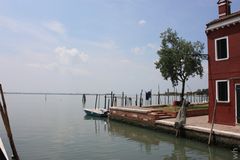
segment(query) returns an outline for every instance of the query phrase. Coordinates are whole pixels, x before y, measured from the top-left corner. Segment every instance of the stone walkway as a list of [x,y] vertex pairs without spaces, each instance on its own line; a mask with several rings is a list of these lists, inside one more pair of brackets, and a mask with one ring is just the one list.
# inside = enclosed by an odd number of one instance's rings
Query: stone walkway
[[[209,133],[211,128],[211,123],[208,123],[208,115],[204,116],[190,117],[187,117],[186,124],[184,128],[192,130],[207,132]],[[216,133],[230,135],[234,135],[240,138],[240,125],[232,126],[216,124],[214,124],[214,126],[213,131]],[[132,106],[130,107],[113,107],[116,109],[123,110],[123,111],[127,110],[128,111],[145,113],[155,111],[159,111],[159,108],[146,107],[142,107]],[[162,124],[166,125],[173,126],[176,118],[167,118],[169,119],[165,119],[157,120],[154,122],[157,124]]]
[[[199,116],[197,117],[188,117],[186,121],[186,125],[184,127],[185,129],[202,132],[209,133],[210,133],[211,127],[211,123],[208,123],[208,116]],[[240,139],[240,125],[232,126],[216,124],[214,124],[213,132],[218,135],[230,137],[234,137],[238,139]],[[173,127],[175,122],[175,118],[171,118],[171,119],[158,120],[155,122],[156,124],[172,126]]]

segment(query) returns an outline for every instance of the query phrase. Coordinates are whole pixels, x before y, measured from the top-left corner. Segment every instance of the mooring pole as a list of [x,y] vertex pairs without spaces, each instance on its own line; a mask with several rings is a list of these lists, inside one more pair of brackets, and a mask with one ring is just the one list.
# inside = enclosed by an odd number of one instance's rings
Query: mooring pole
[[160,105],[160,92],[158,91],[157,99],[158,101],[158,105]]
[[104,99],[104,109],[106,109],[106,104],[107,96],[105,94]]
[[152,88],[151,91],[151,96],[150,101],[150,105],[152,105],[152,101],[153,97],[152,92]]
[[113,94],[112,97],[112,106],[114,106],[114,100],[115,94]]
[[191,91],[191,103],[193,103],[193,93]]
[[98,96],[98,110],[100,107],[100,93]]
[[164,95],[164,104],[166,105],[167,104],[166,99],[166,92]]
[[139,104],[140,102],[140,106],[141,108],[143,104],[143,100],[142,95],[143,90],[141,90],[140,96],[140,100]]
[[125,96],[125,106],[127,106],[127,96]]
[[212,144],[211,143],[211,139],[213,131],[214,124],[216,111],[217,102],[216,98],[215,100],[214,109],[212,117],[212,123],[211,121],[212,125],[211,123],[211,128],[208,141],[208,145]]
[[167,101],[168,105],[170,104],[170,100],[169,97],[170,99],[169,94],[169,89],[167,89]]
[[117,106],[117,96],[115,96],[114,99],[114,106]]
[[13,158],[16,160],[20,160],[20,159],[17,152],[14,141],[13,136],[11,130],[9,119],[8,115],[7,108],[3,92],[2,86],[0,83],[0,89],[2,101],[3,104],[2,105],[0,100],[0,110],[3,122],[7,133],[10,144],[13,154]]
[[112,108],[113,104],[113,92],[111,90],[111,98],[110,103],[111,103],[110,105]]
[[[208,141],[208,145],[212,144],[211,143],[211,139],[214,125],[216,112],[217,104],[217,95],[215,95],[215,100],[214,109],[212,117],[212,124],[210,132]],[[214,89],[213,86],[214,88],[214,83],[215,83],[213,78],[212,77],[212,72],[211,63],[209,63],[209,73],[210,77],[208,78],[212,81],[211,85],[212,85],[211,89],[212,87],[212,93],[214,93]],[[209,60],[210,62],[210,57]]]
[[136,93],[135,105],[136,107],[138,103],[138,95]]
[[95,105],[95,110],[97,107],[98,95],[99,94],[96,94]]
[[110,100],[108,97],[108,102],[107,107],[108,105],[108,109],[109,111]]
[[122,108],[124,105],[124,92],[122,92],[121,103]]

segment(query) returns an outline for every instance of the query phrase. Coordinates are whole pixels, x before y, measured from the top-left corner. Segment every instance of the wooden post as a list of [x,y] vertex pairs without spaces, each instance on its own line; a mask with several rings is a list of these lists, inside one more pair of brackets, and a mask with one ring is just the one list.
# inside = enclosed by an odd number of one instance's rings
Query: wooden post
[[193,103],[193,95],[191,91],[191,103]]
[[167,104],[166,101],[166,92],[164,95],[164,104],[166,105]]
[[105,94],[104,99],[104,109],[106,109],[106,104],[107,96]]
[[109,107],[110,103],[110,99],[108,97],[108,103],[107,106],[109,111],[109,109],[110,105]]
[[196,97],[194,92],[193,94],[193,101],[195,104],[196,101]]
[[138,104],[138,95],[136,94],[135,106],[139,105]]
[[152,101],[153,97],[152,92],[152,88],[151,91],[151,96],[150,101],[150,105],[152,105]]
[[173,87],[173,95],[174,93],[173,97],[173,101],[177,100],[176,99],[176,96],[175,87]]
[[141,90],[140,96],[140,100],[139,104],[140,102],[140,106],[141,108],[143,104],[143,100],[142,95],[143,90]]
[[98,96],[98,110],[100,107],[100,93]]
[[214,109],[212,117],[211,128],[208,141],[208,145],[212,144],[211,143],[211,139],[214,125],[215,117],[217,104],[217,100],[215,98],[215,102]]
[[112,97],[112,106],[114,106],[114,100],[115,94],[113,94]]
[[176,100],[178,100],[178,96],[177,87],[176,90]]
[[158,90],[157,100],[159,106],[160,104],[160,92]]
[[121,102],[121,106],[124,106],[124,92],[122,92]]
[[95,105],[95,110],[97,107],[98,95],[99,94],[96,94]]
[[45,93],[45,104],[47,101],[47,95]]
[[125,106],[127,106],[127,96],[125,96]]
[[113,92],[111,92],[111,108],[113,105]]
[[117,106],[117,97],[115,95],[114,100],[114,106]]
[[132,106],[132,98],[130,97],[128,98],[129,104],[129,106]]
[[170,104],[169,97],[169,89],[167,89],[167,100],[168,106]]
[[0,89],[2,101],[3,104],[2,105],[0,100],[0,110],[2,118],[5,128],[7,132],[8,137],[10,144],[13,154],[13,158],[16,160],[20,160],[20,159],[17,152],[14,141],[13,136],[11,130],[10,124],[8,116],[7,108],[3,92],[2,86],[0,83]]

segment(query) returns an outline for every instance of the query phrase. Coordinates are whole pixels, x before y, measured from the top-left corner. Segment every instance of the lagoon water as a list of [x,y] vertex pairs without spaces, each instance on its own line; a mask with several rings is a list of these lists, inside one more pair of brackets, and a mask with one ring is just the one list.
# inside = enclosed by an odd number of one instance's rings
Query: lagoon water
[[[6,95],[9,117],[17,149],[22,160],[159,160],[163,159],[170,160],[199,159],[222,160],[233,159],[235,158],[231,150],[217,147],[209,147],[205,144],[181,138],[176,138],[172,135],[165,134],[142,128],[104,119],[99,119],[90,117],[86,117],[81,106],[81,96],[46,96],[48,97],[36,95]],[[0,124],[0,133],[9,155],[11,152],[5,130],[4,131],[2,121]],[[92,104],[92,101],[87,99],[89,104]]]

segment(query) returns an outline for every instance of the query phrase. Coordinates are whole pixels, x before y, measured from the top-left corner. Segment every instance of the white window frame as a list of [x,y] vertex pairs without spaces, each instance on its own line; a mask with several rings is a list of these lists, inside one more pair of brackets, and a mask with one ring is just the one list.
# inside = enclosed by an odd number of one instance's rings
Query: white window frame
[[[215,39],[215,60],[218,61],[228,60],[229,58],[229,40],[228,36],[226,36],[219,38]],[[227,57],[226,58],[218,59],[217,48],[217,41],[219,40],[223,40],[221,39],[226,39],[226,44],[227,42],[226,46],[227,44]]]
[[[216,87],[215,85],[216,89],[216,96],[217,102],[222,103],[230,103],[230,87],[229,80],[216,80]],[[227,88],[228,94],[228,100],[226,101],[221,101],[219,100],[218,89],[218,82],[227,82],[227,84],[228,90]]]

